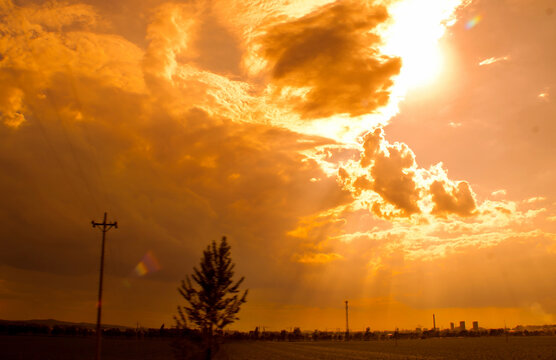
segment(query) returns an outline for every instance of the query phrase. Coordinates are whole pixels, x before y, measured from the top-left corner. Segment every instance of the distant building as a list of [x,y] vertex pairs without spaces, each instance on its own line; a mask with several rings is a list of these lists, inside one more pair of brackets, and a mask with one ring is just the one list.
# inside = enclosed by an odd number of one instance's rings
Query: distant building
[[478,321],[473,321],[473,329],[474,331],[478,331],[479,329]]
[[450,328],[453,332],[455,329],[455,327],[453,322],[450,322]]
[[465,321],[460,321],[460,329],[461,331],[466,330],[466,328]]

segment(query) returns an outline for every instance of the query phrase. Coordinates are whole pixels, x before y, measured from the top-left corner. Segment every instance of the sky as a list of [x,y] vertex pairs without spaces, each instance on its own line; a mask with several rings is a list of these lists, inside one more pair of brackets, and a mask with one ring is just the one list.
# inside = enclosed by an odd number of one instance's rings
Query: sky
[[0,0],[0,319],[54,319],[95,322],[101,233],[90,221],[101,222],[104,213],[119,226],[107,232],[102,322],[129,326],[170,327],[178,305],[185,305],[176,288],[198,263],[208,243],[227,235],[237,278],[244,276],[249,295],[231,329],[345,329],[344,300],[350,301],[350,330],[432,327],[432,313],[441,329],[464,320],[487,328],[556,322],[556,76],[556,10],[552,0],[379,0],[375,1],[311,0],[71,1]]

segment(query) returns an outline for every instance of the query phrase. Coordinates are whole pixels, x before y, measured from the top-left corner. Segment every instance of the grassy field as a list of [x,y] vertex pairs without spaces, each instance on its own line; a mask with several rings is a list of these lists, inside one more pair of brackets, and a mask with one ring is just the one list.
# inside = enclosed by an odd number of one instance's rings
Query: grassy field
[[[0,336],[0,359],[7,360],[95,360],[96,338],[92,337],[17,336]],[[102,360],[121,360],[141,359],[150,360],[173,359],[172,350],[170,346],[171,339],[147,339],[143,340],[127,339],[113,339],[107,338],[102,340]]]
[[[548,359],[556,359],[556,337],[545,336],[543,337],[510,337],[507,343],[504,337],[458,338],[437,338],[422,340],[399,340],[397,344],[393,341],[370,341],[334,342],[330,341],[312,342],[238,342],[225,344],[216,359],[221,360],[285,360],[320,359],[324,360],[389,359]],[[0,336],[0,358],[4,360],[20,359],[31,360],[66,360],[94,359],[95,338],[88,338],[25,336]],[[166,339],[103,339],[103,360],[123,359],[147,359],[152,360],[173,359],[170,340]]]
[[227,345],[227,357],[231,360],[240,360],[263,359],[267,360],[290,359],[321,359],[325,360],[356,359],[470,359],[556,359],[556,337],[528,337],[510,338],[507,344],[504,337],[497,337],[493,338],[483,337],[481,338],[437,338],[422,340],[401,340],[396,343],[392,341],[379,341],[327,342],[271,343],[235,343]]

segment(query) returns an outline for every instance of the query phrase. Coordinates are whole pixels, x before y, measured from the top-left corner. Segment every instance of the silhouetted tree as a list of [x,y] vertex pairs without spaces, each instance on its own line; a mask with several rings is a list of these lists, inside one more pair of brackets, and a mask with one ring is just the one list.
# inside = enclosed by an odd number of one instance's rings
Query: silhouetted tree
[[206,359],[211,359],[213,347],[213,336],[214,330],[221,329],[239,319],[237,315],[242,304],[246,302],[247,290],[240,296],[239,287],[245,278],[243,277],[234,283],[233,279],[234,273],[234,265],[231,259],[231,248],[224,236],[218,246],[214,240],[203,253],[200,264],[200,269],[194,268],[191,277],[195,285],[193,285],[189,277],[181,281],[181,286],[177,289],[189,304],[185,306],[178,306],[178,316],[174,317],[179,328],[187,328],[187,319],[198,326],[207,341],[206,354]]
[[301,340],[303,336],[301,331],[299,327],[295,327],[293,330],[291,338],[295,340]]
[[364,334],[364,340],[368,341],[369,340],[371,336],[370,327],[367,327]]

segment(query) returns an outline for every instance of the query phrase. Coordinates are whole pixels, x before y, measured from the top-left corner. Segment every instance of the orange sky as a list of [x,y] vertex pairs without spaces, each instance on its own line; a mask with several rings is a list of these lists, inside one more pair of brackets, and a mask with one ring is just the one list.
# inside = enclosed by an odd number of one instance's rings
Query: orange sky
[[108,234],[103,322],[126,325],[169,326],[181,298],[176,290],[180,280],[193,269],[209,241],[228,235],[238,275],[245,275],[249,296],[232,328],[248,330],[261,325],[271,330],[344,328],[344,300],[350,300],[352,330],[430,327],[433,311],[441,328],[462,320],[486,326],[556,323],[556,153],[555,9],[550,0],[449,1],[419,0],[345,1],[317,0],[219,1],[65,1],[0,0],[0,205],[0,319],[50,318],[94,322],[101,233],[90,227],[90,220],[100,221],[104,211],[120,225]]

